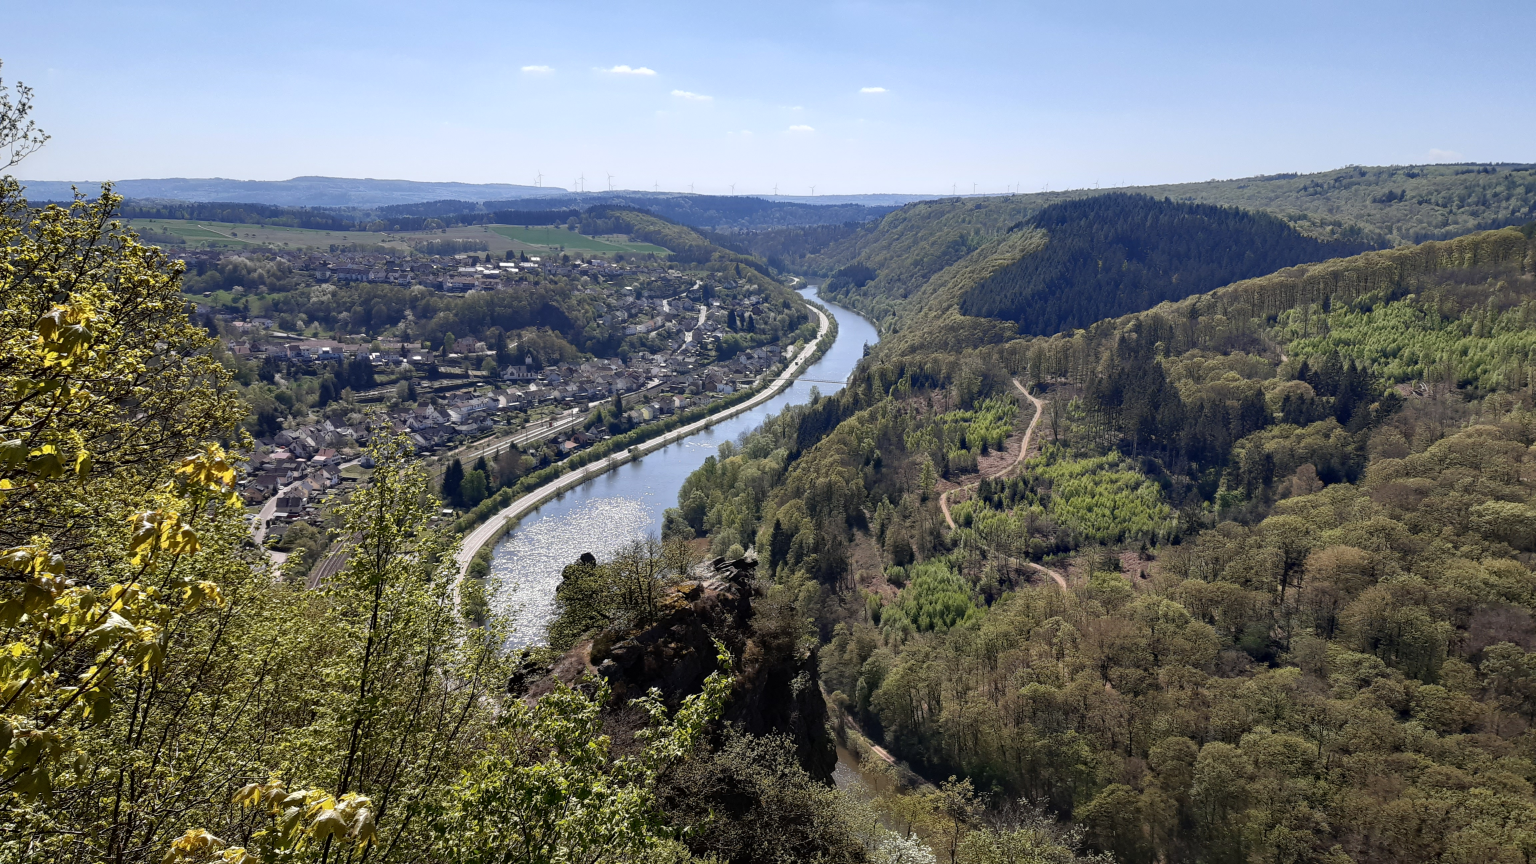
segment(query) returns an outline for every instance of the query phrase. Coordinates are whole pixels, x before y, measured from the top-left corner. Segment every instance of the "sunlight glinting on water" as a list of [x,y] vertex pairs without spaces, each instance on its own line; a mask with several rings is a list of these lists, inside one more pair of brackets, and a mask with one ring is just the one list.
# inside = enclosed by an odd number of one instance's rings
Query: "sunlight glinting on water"
[[651,516],[644,502],[636,498],[615,496],[590,499],[556,518],[539,518],[536,513],[497,547],[493,565],[493,583],[509,588],[509,595],[497,599],[505,605],[497,611],[511,614],[517,626],[511,643],[520,646],[543,640],[544,624],[553,614],[554,592],[560,581],[563,568],[587,551],[599,558],[607,557],[635,538],[643,537],[650,526]]

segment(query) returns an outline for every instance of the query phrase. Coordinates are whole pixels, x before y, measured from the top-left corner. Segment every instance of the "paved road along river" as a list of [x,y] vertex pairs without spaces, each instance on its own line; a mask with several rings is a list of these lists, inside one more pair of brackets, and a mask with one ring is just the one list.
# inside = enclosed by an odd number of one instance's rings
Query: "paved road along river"
[[[677,495],[688,475],[714,454],[721,442],[736,440],[788,406],[808,402],[813,386],[826,396],[838,391],[861,359],[865,345],[879,341],[874,326],[854,312],[822,301],[838,322],[838,336],[829,350],[786,390],[761,405],[597,477],[549,501],[524,517],[495,547],[492,566],[493,583],[507,588],[496,601],[497,607],[511,610],[517,627],[514,645],[541,643],[562,569],[587,551],[602,559],[634,539],[660,533],[665,509],[677,506]],[[800,293],[812,298],[814,286]]]

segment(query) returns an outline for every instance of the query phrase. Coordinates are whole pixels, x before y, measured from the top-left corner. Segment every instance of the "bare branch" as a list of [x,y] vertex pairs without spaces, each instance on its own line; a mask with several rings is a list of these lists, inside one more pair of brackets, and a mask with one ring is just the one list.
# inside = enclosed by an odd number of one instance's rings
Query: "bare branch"
[[28,116],[32,109],[32,89],[19,81],[14,86],[14,102],[11,92],[4,87],[3,79],[0,79],[0,158],[5,160],[0,166],[0,172],[9,169],[43,146],[49,138]]

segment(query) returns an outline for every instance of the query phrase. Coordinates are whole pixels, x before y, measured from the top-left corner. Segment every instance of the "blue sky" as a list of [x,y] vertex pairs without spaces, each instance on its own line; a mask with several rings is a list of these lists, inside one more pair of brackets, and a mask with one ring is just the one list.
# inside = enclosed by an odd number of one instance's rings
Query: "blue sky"
[[1091,2],[1033,3],[339,3],[98,3],[9,1],[0,15],[0,75],[35,87],[38,121],[54,139],[17,170],[23,178],[87,180],[177,176],[276,179],[308,174],[477,182],[572,184],[585,173],[587,188],[653,188],[716,193],[818,193],[1002,191],[1183,181],[1372,164],[1473,160],[1536,162],[1536,111],[1529,106],[1530,59],[1521,41],[1536,30],[1536,3]]

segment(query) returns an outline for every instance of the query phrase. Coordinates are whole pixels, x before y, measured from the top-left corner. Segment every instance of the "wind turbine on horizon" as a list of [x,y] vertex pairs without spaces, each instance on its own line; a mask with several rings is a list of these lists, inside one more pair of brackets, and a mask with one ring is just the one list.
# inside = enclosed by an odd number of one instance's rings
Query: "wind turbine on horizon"
[[607,190],[611,193],[613,190],[613,181],[614,175],[607,173]]

